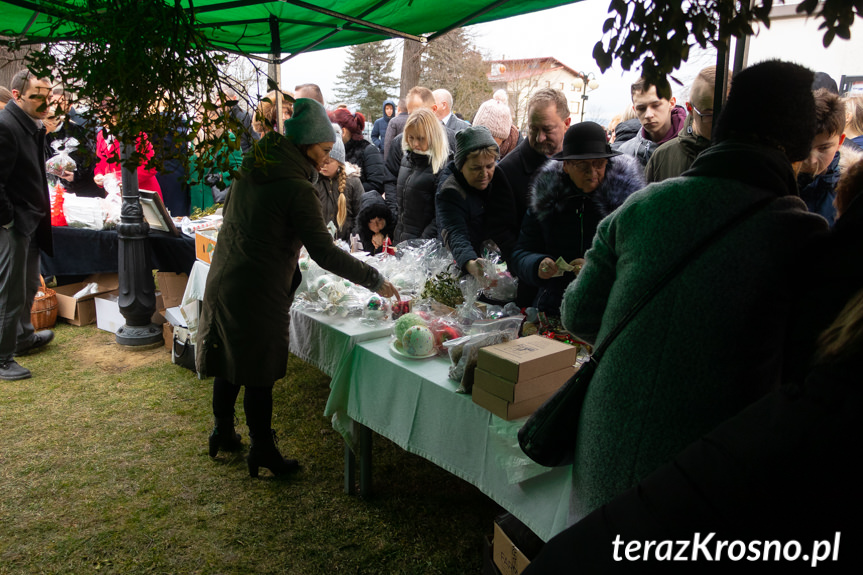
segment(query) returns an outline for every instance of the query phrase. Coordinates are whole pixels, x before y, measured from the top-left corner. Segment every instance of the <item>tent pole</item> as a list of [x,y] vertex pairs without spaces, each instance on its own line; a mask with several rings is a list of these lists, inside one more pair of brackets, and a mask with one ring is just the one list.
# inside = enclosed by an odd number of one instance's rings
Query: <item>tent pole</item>
[[[281,57],[281,39],[279,33],[279,24],[278,20],[275,16],[271,15],[269,20],[271,37],[271,53],[268,65],[268,77],[280,93],[282,89],[280,55]],[[283,133],[283,98],[278,94],[274,103],[276,107],[276,121],[273,129],[278,133]]]

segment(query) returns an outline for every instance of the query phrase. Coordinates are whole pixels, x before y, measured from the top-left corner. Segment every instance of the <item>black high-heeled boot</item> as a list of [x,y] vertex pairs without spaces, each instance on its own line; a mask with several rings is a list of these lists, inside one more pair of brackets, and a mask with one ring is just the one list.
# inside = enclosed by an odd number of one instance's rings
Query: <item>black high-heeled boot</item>
[[278,441],[275,430],[269,430],[269,433],[262,431],[256,434],[250,431],[251,445],[247,459],[250,477],[257,478],[259,474],[259,467],[268,468],[276,477],[282,477],[299,470],[299,464],[297,460],[283,458],[276,445]]
[[234,452],[243,450],[243,445],[241,441],[241,435],[235,431],[234,422],[232,419],[229,424],[217,418],[213,429],[209,437],[209,456],[214,459],[220,451]]

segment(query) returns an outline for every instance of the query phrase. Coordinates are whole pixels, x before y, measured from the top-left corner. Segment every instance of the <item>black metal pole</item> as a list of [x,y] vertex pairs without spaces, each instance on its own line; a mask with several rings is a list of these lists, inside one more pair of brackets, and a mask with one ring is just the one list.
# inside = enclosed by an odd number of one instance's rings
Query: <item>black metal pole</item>
[[[127,322],[116,332],[115,339],[118,344],[129,346],[139,346],[152,344],[162,341],[162,331],[159,326],[152,323],[151,319],[155,311],[155,287],[146,243],[150,225],[144,219],[139,197],[137,170],[129,170],[124,166],[122,170],[122,194],[121,221],[117,227],[119,243],[118,247],[119,309]],[[128,158],[134,151],[133,145],[123,145],[120,159]]]

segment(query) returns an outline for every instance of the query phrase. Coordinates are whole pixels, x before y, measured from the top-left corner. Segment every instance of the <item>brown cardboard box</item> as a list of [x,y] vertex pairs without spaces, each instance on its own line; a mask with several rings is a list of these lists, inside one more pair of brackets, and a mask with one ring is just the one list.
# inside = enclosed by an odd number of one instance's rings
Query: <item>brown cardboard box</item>
[[160,308],[157,303],[157,309],[164,309],[179,306],[185,291],[188,280],[188,274],[179,274],[171,272],[157,272],[157,280],[161,294],[162,303]]
[[577,347],[538,335],[532,335],[507,342],[481,348],[478,355],[477,367],[514,383],[530,380],[574,365],[576,360]]
[[163,336],[164,344],[166,349],[171,350],[173,346],[173,334],[174,326],[169,321],[165,321],[162,325],[163,332]]
[[211,264],[212,254],[216,246],[218,231],[213,229],[207,229],[205,230],[199,230],[195,232],[195,249],[197,259],[206,263]]
[[524,554],[510,539],[496,521],[494,527],[493,550],[493,557],[495,565],[503,575],[518,575],[522,573],[530,563],[530,562]]
[[550,397],[554,393],[552,392],[537,396],[520,402],[514,403],[509,402],[492,394],[480,387],[474,384],[472,391],[473,402],[505,420],[509,421],[530,415]]
[[[55,287],[58,303],[58,316],[73,325],[79,326],[88,325],[96,321],[96,315],[94,298],[100,293],[105,293],[117,289],[119,285],[118,274],[98,274],[88,277],[86,281]],[[98,283],[97,293],[85,296],[76,300],[73,295],[90,283]]]
[[475,370],[475,380],[474,387],[479,386],[484,390],[511,403],[518,403],[542,395],[547,395],[559,389],[576,371],[574,366],[569,366],[560,370],[537,377],[529,380],[521,381],[516,384],[501,377],[479,368]]

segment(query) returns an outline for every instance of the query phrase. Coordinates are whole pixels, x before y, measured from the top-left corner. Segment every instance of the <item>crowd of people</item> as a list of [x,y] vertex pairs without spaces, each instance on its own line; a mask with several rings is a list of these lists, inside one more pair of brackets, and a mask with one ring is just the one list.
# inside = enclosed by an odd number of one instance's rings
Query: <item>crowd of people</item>
[[[632,107],[606,125],[573,122],[565,95],[551,88],[535,90],[528,104],[526,138],[514,127],[505,95],[495,94],[467,121],[456,116],[450,91],[414,86],[399,101],[386,100],[367,141],[365,116],[341,106],[328,112],[318,86],[298,85],[293,94],[274,92],[246,119],[245,152],[257,141],[257,152],[235,160],[243,176],[231,185],[229,173],[213,174],[210,201],[225,202],[224,223],[207,282],[197,350],[200,373],[214,377],[210,455],[244,448],[234,426],[234,407],[241,385],[252,444],[247,462],[252,477],[264,466],[278,476],[294,472],[299,463],[280,455],[271,426],[273,384],[285,375],[290,301],[299,282],[297,259],[302,245],[322,267],[388,297],[398,297],[396,289],[378,272],[335,247],[332,240],[358,236],[363,249],[375,254],[407,240],[439,238],[450,250],[460,273],[483,277],[483,245],[494,244],[518,282],[517,305],[559,316],[566,330],[594,346],[600,343],[674,263],[686,263],[632,320],[603,357],[584,399],[575,447],[569,529],[552,540],[527,572],[558,573],[575,564],[604,573],[623,568],[612,552],[615,533],[637,540],[681,537],[707,527],[733,537],[823,537],[832,530],[853,537],[860,506],[845,459],[856,445],[860,359],[863,355],[863,273],[860,264],[863,163],[863,97],[839,95],[834,81],[795,64],[771,60],[743,70],[732,79],[721,113],[714,119],[715,67],[705,67],[692,82],[684,106],[677,105],[669,84],[638,79],[631,87]],[[51,253],[50,228],[45,228],[44,146],[27,144],[55,119],[40,104],[53,101],[66,115],[51,133],[88,129],[76,123],[60,92],[26,73],[13,80],[6,112],[0,112],[0,160],[19,148],[17,161],[0,161],[0,379],[29,377],[13,358],[48,343],[53,334],[34,331],[28,320],[39,250]],[[98,162],[61,177],[73,186],[92,180],[97,189],[105,169]],[[264,335],[252,306],[274,311]],[[101,132],[95,142],[97,159],[113,142]],[[705,250],[692,256],[691,247],[710,238]]]

